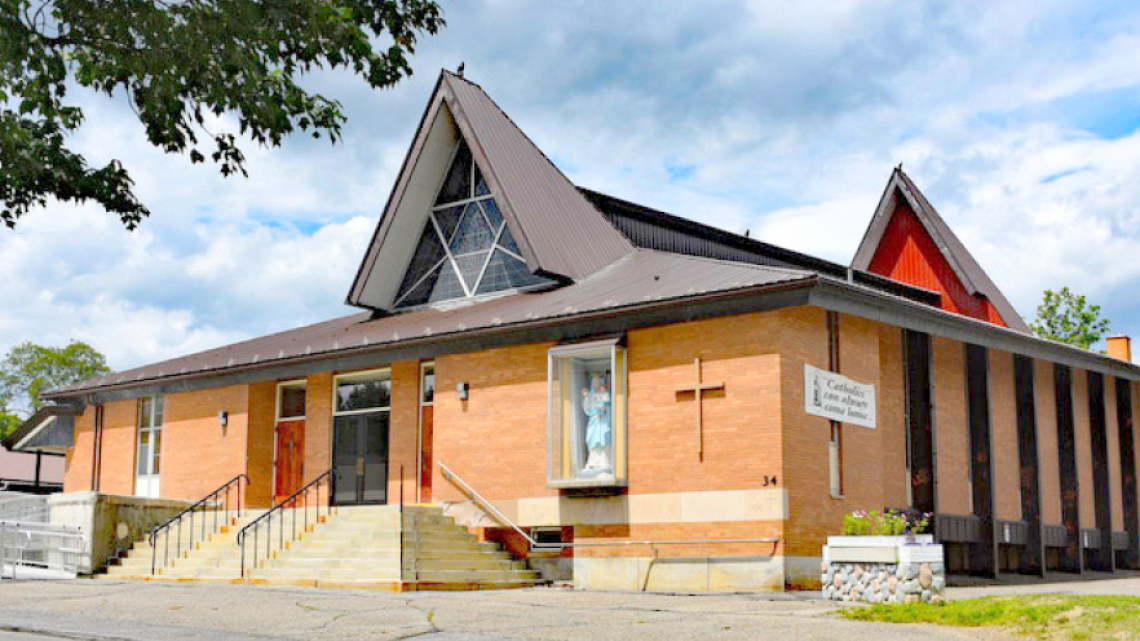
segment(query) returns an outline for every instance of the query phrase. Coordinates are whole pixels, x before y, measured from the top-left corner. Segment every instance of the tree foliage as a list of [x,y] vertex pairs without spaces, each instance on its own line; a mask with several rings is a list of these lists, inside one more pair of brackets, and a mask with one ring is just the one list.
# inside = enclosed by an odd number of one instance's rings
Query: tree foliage
[[74,341],[61,348],[47,347],[26,342],[12,348],[0,363],[0,437],[5,436],[17,427],[22,420],[13,406],[23,404],[32,413],[42,406],[41,396],[45,391],[111,372],[103,354],[84,342]]
[[1101,340],[1110,331],[1110,321],[1102,317],[1100,306],[1088,304],[1085,296],[1076,294],[1066,287],[1058,291],[1048,290],[1044,292],[1042,304],[1038,307],[1036,320],[1030,325],[1031,329],[1041,337],[1087,349]]
[[192,163],[203,163],[208,155],[224,175],[245,174],[245,159],[234,132],[211,130],[211,116],[234,115],[241,134],[264,146],[275,146],[297,129],[338,141],[345,117],[340,103],[299,87],[298,76],[318,68],[346,68],[376,88],[390,87],[412,73],[409,60],[420,34],[435,34],[444,24],[440,7],[432,0],[0,0],[0,199],[4,200],[0,220],[12,228],[23,214],[53,198],[63,201],[96,201],[132,230],[150,212],[134,194],[132,178],[117,159],[97,168],[67,146],[67,136],[85,120],[81,109],[66,102],[68,90],[76,84],[109,95],[124,95],[144,126],[149,142],[169,153],[188,153]]

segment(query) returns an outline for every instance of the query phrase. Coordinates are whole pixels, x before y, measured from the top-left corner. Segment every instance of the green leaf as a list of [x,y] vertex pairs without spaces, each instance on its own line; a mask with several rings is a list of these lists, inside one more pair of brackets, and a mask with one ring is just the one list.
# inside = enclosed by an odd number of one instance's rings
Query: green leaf
[[[347,67],[375,88],[391,87],[413,73],[409,61],[420,35],[434,35],[445,25],[440,6],[428,0],[281,0],[254,3],[226,0],[105,2],[101,0],[0,0],[0,105],[0,172],[0,219],[9,227],[51,198],[73,202],[96,201],[133,230],[150,212],[135,196],[129,173],[116,161],[97,169],[66,145],[66,135],[83,123],[83,112],[63,101],[70,81],[107,95],[127,95],[151,143],[169,153],[189,152],[191,163],[205,162],[205,155],[194,148],[201,132],[219,145],[211,156],[222,174],[245,173],[245,157],[232,133],[207,131],[203,114],[232,114],[244,139],[276,147],[298,128],[336,142],[346,118],[338,103],[306,91],[298,83],[300,73],[322,68]],[[33,19],[41,7],[51,16],[50,27]]]

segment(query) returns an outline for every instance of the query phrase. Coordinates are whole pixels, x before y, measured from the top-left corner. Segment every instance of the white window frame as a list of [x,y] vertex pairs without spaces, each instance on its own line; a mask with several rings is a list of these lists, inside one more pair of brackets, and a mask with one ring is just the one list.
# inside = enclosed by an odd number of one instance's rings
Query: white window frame
[[338,411],[339,399],[338,391],[341,381],[352,381],[387,380],[392,384],[391,368],[386,367],[334,375],[332,390],[332,404],[333,416],[345,416],[372,413],[379,411],[391,411],[391,393],[389,397],[389,405],[355,410]]
[[[288,421],[305,420],[308,410],[307,379],[294,379],[296,380],[282,381],[277,383],[276,391],[275,422]],[[281,415],[283,405],[282,401],[284,388],[295,388],[297,387],[306,389],[306,401],[305,405],[306,415],[287,417]]]
[[[534,290],[548,287],[549,283],[540,283],[490,292],[478,293],[490,261],[495,251],[500,251],[524,263],[526,259],[518,253],[499,245],[503,235],[509,229],[505,214],[500,210],[503,220],[497,228],[492,223],[483,202],[494,200],[496,195],[485,175],[484,180],[487,184],[488,194],[478,195],[475,177],[478,163],[473,154],[469,179],[470,195],[466,198],[430,207],[427,217],[442,242],[445,256],[431,267],[400,296],[394,301],[393,306],[397,307],[436,269],[447,261],[455,272],[465,296],[405,307],[405,311],[460,301],[475,300]],[[469,286],[459,269],[457,258],[479,252],[457,255],[452,252],[450,245],[462,222],[462,218],[449,236],[445,236],[436,218],[436,212],[456,207],[465,207],[472,203],[477,203],[479,212],[495,234],[492,244],[473,284]],[[448,157],[446,168],[432,193],[437,199],[446,181],[459,150],[464,143],[463,137],[459,137]],[[418,244],[413,250],[413,259],[418,248]]]
[[[557,346],[548,350],[548,374],[547,387],[548,403],[547,420],[548,424],[547,445],[547,484],[549,488],[566,489],[604,487],[624,487],[628,485],[629,409],[628,352],[621,339],[605,339],[596,341]],[[557,425],[554,393],[555,363],[558,357],[596,357],[607,353],[610,363],[611,385],[616,392],[616,384],[620,376],[624,398],[620,415],[623,433],[621,437],[622,447],[618,448],[617,420],[619,416],[617,410],[613,408],[614,472],[613,480],[589,479],[569,479],[555,477],[555,447],[561,447],[561,440],[556,443],[555,434],[562,427]],[[620,350],[622,354],[620,365],[617,356]],[[619,458],[622,475],[618,476]]]
[[[156,498],[160,496],[161,463],[157,474],[154,470],[155,464],[155,448],[156,436],[161,442],[163,426],[166,414],[165,401],[163,395],[153,395],[137,399],[137,419],[134,468],[134,487],[135,495]],[[148,441],[146,453],[147,463],[147,471],[144,475],[139,473],[139,459],[142,442],[142,436],[145,431],[148,435]],[[162,404],[162,422],[155,422],[156,408]],[[142,412],[144,401],[149,401],[149,415],[144,419]],[[145,492],[140,493],[140,480],[146,484]],[[162,457],[161,446],[157,456]]]

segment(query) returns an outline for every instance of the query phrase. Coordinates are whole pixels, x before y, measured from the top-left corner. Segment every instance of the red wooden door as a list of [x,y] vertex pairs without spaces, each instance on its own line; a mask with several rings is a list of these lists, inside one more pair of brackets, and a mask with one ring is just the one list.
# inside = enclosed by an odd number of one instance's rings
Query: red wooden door
[[433,406],[422,406],[421,431],[420,491],[420,501],[429,504],[432,500],[432,485],[433,449],[432,445],[433,423]]
[[301,488],[303,476],[304,440],[304,420],[279,422],[276,429],[277,435],[275,470],[276,483],[275,488],[275,503],[289,496]]

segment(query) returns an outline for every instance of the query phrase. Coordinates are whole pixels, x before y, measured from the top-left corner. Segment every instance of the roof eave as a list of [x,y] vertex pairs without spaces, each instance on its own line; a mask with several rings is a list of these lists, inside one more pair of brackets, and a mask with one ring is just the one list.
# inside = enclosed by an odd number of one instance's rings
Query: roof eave
[[1039,358],[1079,368],[1099,371],[1131,380],[1140,381],[1140,366],[1088,350],[1045,339],[1013,329],[879,292],[869,288],[831,279],[821,279],[820,286],[813,290],[810,303],[834,311],[850,314],[891,325],[924,332],[965,343],[972,343],[1033,358]]
[[170,382],[216,377],[234,373],[249,372],[299,364],[342,358],[362,354],[377,353],[439,342],[454,338],[473,338],[518,332],[563,324],[624,315],[640,314],[663,308],[694,305],[721,300],[807,288],[819,281],[819,276],[812,274],[802,278],[766,284],[638,303],[627,305],[475,329],[440,333],[403,340],[307,354],[238,365],[157,377],[143,378],[78,389],[47,393],[41,397],[48,400],[82,399],[87,396],[115,390],[123,390]]

